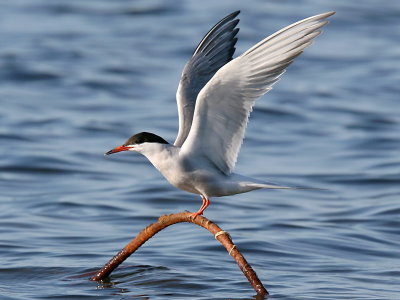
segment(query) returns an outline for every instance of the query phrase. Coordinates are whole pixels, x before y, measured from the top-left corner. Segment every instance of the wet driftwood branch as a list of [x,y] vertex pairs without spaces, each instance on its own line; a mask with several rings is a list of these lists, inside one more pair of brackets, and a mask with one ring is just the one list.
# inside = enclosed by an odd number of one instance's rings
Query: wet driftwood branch
[[258,295],[268,295],[267,291],[252,268],[248,263],[232,241],[229,234],[221,229],[219,226],[202,216],[192,217],[192,213],[188,212],[174,214],[161,216],[158,221],[148,226],[144,229],[132,240],[91,278],[91,280],[95,281],[104,279],[106,277],[126,259],[148,240],[160,231],[169,226],[177,223],[186,222],[193,223],[206,229],[213,234],[216,239],[225,247],[229,254],[233,257],[244,274]]

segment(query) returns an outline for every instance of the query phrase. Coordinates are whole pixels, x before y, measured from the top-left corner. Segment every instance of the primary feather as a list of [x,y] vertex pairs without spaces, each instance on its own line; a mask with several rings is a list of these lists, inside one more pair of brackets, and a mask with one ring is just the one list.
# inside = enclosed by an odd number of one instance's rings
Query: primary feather
[[235,19],[240,12],[239,10],[230,14],[221,20],[205,35],[196,48],[193,55],[189,61],[184,67],[176,95],[179,118],[179,131],[176,139],[174,145],[180,147],[186,139],[191,127],[196,100],[199,92],[218,70],[228,62],[232,60],[232,56],[235,51],[235,45],[237,41],[236,35],[240,29],[236,27],[240,19]]

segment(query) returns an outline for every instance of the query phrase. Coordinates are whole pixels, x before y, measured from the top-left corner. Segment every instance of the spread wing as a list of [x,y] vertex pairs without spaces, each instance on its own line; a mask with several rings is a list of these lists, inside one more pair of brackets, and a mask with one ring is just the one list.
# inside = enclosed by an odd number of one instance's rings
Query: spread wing
[[236,17],[241,11],[236,11],[227,16],[217,23],[203,38],[196,48],[193,55],[189,61],[184,67],[176,95],[179,118],[179,133],[173,145],[180,147],[184,142],[190,130],[197,96],[199,92],[218,70],[224,65],[231,60],[235,50],[235,45],[237,40],[236,35],[240,29],[235,28],[239,21]]
[[286,67],[311,44],[313,39],[321,33],[320,28],[329,22],[324,20],[335,12],[329,12],[305,19],[286,27],[258,43],[243,54],[225,65],[219,70],[198,94],[191,130],[181,149],[181,154],[202,155],[212,161],[224,174],[229,174],[233,171],[242,142],[249,115],[256,99],[268,92],[284,72]]

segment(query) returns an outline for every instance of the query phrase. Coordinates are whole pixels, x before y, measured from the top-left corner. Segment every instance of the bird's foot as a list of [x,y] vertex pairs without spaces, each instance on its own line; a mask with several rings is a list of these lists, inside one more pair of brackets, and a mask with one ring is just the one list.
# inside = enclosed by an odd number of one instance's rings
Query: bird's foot
[[200,215],[203,215],[203,212],[202,211],[198,211],[196,212],[191,214],[190,217],[194,219],[196,217]]
[[204,210],[209,206],[210,202],[211,201],[207,198],[203,196],[202,197],[202,201],[203,201],[202,205],[197,212],[194,213],[190,216],[193,218],[197,217],[195,216],[203,215]]

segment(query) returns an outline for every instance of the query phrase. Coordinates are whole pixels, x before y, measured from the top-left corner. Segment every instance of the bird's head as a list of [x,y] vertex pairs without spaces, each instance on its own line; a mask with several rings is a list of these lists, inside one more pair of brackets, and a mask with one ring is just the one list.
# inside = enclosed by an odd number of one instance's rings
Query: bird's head
[[147,148],[151,148],[157,144],[159,145],[162,144],[169,144],[168,142],[159,136],[152,133],[146,132],[141,132],[130,137],[124,144],[113,149],[105,153],[105,155],[108,155],[123,151],[130,151],[143,152]]

